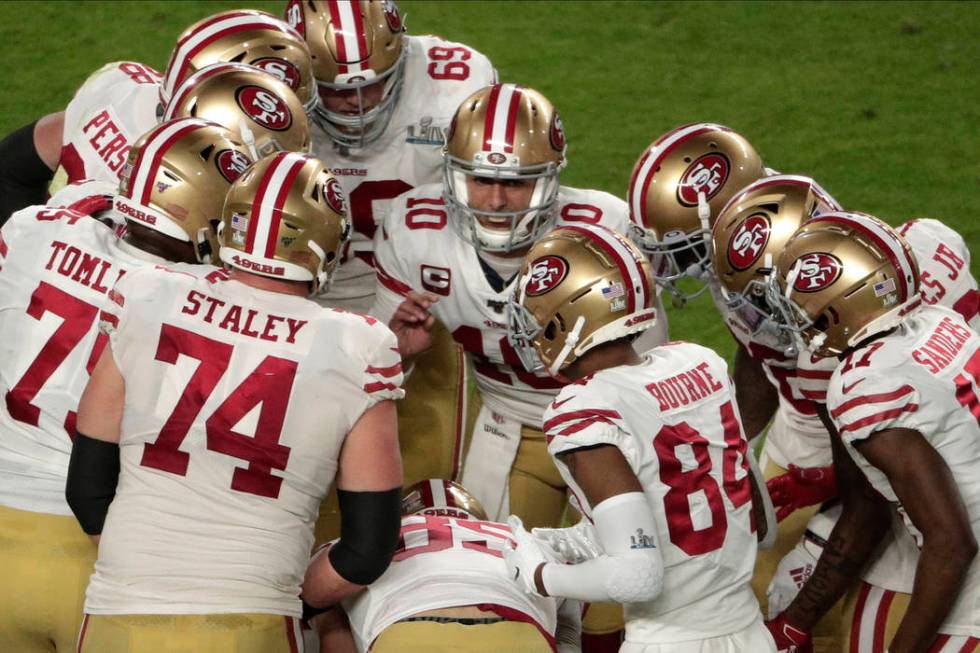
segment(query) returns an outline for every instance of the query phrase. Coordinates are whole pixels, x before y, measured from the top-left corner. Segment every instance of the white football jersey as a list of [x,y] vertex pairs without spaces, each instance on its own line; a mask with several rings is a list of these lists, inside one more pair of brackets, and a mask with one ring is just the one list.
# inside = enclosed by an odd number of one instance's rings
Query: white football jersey
[[325,162],[346,193],[354,230],[330,290],[323,303],[366,312],[372,304],[375,290],[372,264],[373,238],[392,199],[418,186],[442,181],[442,149],[451,119],[460,103],[476,91],[496,82],[496,72],[488,59],[470,47],[433,36],[407,36],[403,41],[406,53],[403,87],[391,119],[380,138],[363,149],[347,151],[337,148],[324,131],[311,123],[314,153]]
[[716,307],[733,336],[752,358],[761,362],[764,372],[772,385],[777,389],[779,402],[775,418],[766,436],[766,453],[779,466],[787,468],[790,463],[804,467],[830,465],[832,458],[827,432],[820,420],[813,402],[825,395],[825,387],[836,365],[836,360],[815,358],[803,350],[794,356],[776,347],[775,343],[752,337],[731,314],[715,278],[709,282],[709,290]]
[[162,261],[119,240],[114,230],[88,215],[111,207],[111,200],[101,196],[74,204],[75,208],[60,208],[56,205],[29,207],[14,214],[0,232],[0,384],[5,400],[0,409],[0,504],[24,510],[71,516],[64,494],[77,405],[106,339],[97,337],[100,312],[115,312],[106,294],[126,271],[148,262]]
[[639,480],[656,519],[664,569],[663,592],[654,601],[625,605],[627,641],[658,644],[715,637],[741,630],[760,618],[759,607],[750,587],[757,547],[752,511],[747,448],[725,362],[715,352],[695,344],[672,342],[646,352],[640,364],[607,369],[564,387],[545,413],[544,427],[549,449],[559,470],[587,517],[593,511],[560,455],[579,448],[611,444],[620,450]]
[[365,316],[320,307],[306,298],[260,290],[209,272],[218,268],[199,266],[200,273],[143,268],[122,278],[112,296],[120,305],[118,327],[109,330],[113,356],[127,384],[121,429],[119,485],[107,516],[95,571],[88,588],[85,609],[90,614],[194,614],[248,612],[300,616],[299,589],[308,560],[320,502],[334,478],[343,441],[362,413],[380,400],[400,398],[401,368],[394,335],[383,325]]
[[508,576],[503,556],[505,550],[516,545],[506,524],[437,516],[414,515],[403,517],[399,545],[389,568],[379,579],[344,603],[359,650],[366,651],[384,629],[400,620],[429,610],[476,605],[498,606],[519,612],[532,620],[544,631],[554,637],[557,625],[557,599],[526,594]]
[[[975,536],[980,539],[980,405],[976,396],[980,386],[980,335],[970,329],[959,314],[941,306],[925,306],[906,317],[899,329],[854,351],[839,365],[830,382],[827,407],[849,453],[874,487],[884,498],[897,503],[898,499],[886,476],[866,460],[855,445],[882,430],[902,428],[919,431],[944,459],[952,474],[970,518]],[[970,567],[959,596],[939,632],[957,635],[980,636],[980,615],[976,607],[980,598],[980,561],[975,560]],[[913,535],[920,536],[905,517]]]
[[980,329],[980,294],[977,283],[970,271],[971,254],[961,235],[938,220],[932,219],[918,219],[908,221],[895,229],[904,237],[914,252],[920,271],[920,294],[926,303],[946,306],[959,313],[974,330]]
[[[507,338],[506,309],[513,287],[513,278],[499,292],[491,286],[473,244],[450,225],[442,194],[443,184],[432,184],[415,189],[395,200],[375,241],[375,255],[378,281],[377,300],[371,313],[387,323],[408,290],[431,292],[440,297],[430,310],[468,354],[473,362],[475,380],[483,401],[490,409],[534,428],[540,428],[542,412],[562,385],[543,372],[535,374],[526,371]],[[561,186],[558,193],[556,227],[583,222],[603,225],[623,233],[628,221],[626,203],[608,193]],[[660,306],[658,318],[665,319]]]
[[87,178],[107,181],[117,185],[130,148],[137,139],[158,123],[159,92],[161,77],[158,72],[146,65],[134,62],[115,62],[107,64],[93,74],[82,84],[65,110],[64,126],[60,164],[66,171],[69,183]]

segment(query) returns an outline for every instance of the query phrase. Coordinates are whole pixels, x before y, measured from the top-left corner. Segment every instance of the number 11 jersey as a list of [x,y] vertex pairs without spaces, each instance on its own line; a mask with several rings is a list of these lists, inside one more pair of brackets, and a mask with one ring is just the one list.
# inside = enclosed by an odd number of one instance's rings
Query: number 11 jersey
[[625,604],[626,641],[656,645],[710,638],[742,631],[761,616],[750,585],[758,545],[751,518],[752,504],[745,442],[725,361],[712,351],[695,344],[673,342],[647,351],[640,364],[606,369],[565,387],[545,413],[544,430],[558,469],[587,516],[593,511],[560,455],[580,448],[610,445],[619,449],[639,480],[657,524],[657,536],[665,569],[662,593],[652,602]]

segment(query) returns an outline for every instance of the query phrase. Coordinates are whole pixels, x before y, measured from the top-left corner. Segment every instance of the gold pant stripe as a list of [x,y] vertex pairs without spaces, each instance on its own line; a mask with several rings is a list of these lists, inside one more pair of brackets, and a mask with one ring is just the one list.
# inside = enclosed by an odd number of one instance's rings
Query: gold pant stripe
[[0,588],[0,650],[21,653],[68,653],[73,650],[82,617],[85,592],[96,559],[96,546],[82,530],[74,517],[26,511],[0,506],[0,566],[3,576]]
[[369,648],[371,653],[431,653],[435,651],[452,651],[456,653],[497,653],[505,651],[509,653],[553,653],[554,649],[534,624],[512,621],[503,621],[491,624],[465,625],[454,623],[419,622],[398,622],[385,629]]
[[78,637],[77,653],[303,653],[302,641],[297,619],[281,615],[245,614],[184,615],[86,615]]

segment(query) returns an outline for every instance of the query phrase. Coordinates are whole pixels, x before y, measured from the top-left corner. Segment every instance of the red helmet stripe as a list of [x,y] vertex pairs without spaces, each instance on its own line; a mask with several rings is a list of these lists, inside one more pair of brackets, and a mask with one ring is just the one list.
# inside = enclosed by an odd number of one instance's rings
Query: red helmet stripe
[[360,3],[351,2],[350,5],[353,16],[354,30],[356,35],[357,49],[358,47],[357,60],[360,61],[368,57],[368,48],[366,38],[362,12]]
[[173,119],[177,107],[181,106],[189,95],[205,80],[229,70],[241,70],[245,71],[254,70],[252,67],[237,63],[222,63],[220,64],[214,64],[198,71],[184,81],[176,91],[177,94],[171,98],[167,105],[163,120],[169,120]]
[[423,482],[421,485],[420,490],[422,497],[422,502],[425,507],[434,507],[433,496],[430,482]]
[[283,208],[291,186],[297,175],[307,160],[304,154],[289,152],[280,152],[275,156],[264,174],[250,212],[245,251],[250,254],[273,258],[275,251],[275,246]]
[[482,149],[489,152],[492,148],[492,141],[494,122],[494,117],[496,113],[498,100],[502,84],[495,84],[492,88],[489,96],[487,100],[487,106],[484,125],[484,140]]
[[[625,243],[621,241],[619,236],[607,228],[596,226],[565,225],[560,228],[582,234],[597,244],[612,257],[618,268],[623,279],[627,297],[627,312],[631,313],[639,308],[648,308],[651,304],[651,294],[647,280],[640,264],[635,258],[632,251]],[[635,288],[639,285],[641,291],[638,296]]]
[[505,152],[509,153],[513,153],[514,149],[514,139],[519,107],[523,95],[520,90],[521,86],[514,86],[512,92],[509,105],[507,109],[508,113],[507,112],[505,139]]
[[153,188],[153,182],[158,172],[162,159],[177,140],[189,133],[203,127],[205,122],[195,119],[188,119],[169,123],[159,126],[145,142],[131,173],[128,198],[138,202],[148,207]]
[[636,186],[631,184],[629,196],[631,208],[634,216],[639,216],[640,221],[643,226],[650,226],[649,218],[645,199],[656,172],[665,158],[673,151],[675,147],[685,142],[694,136],[713,131],[732,131],[729,129],[712,123],[698,123],[683,126],[673,130],[656,141],[649,149],[648,155],[656,154],[654,158],[649,158],[644,166],[639,166],[635,178],[641,181],[638,195]]
[[238,11],[218,17],[202,25],[179,42],[173,52],[163,83],[163,92],[168,95],[173,93],[180,81],[184,79],[191,61],[200,51],[220,39],[239,32],[253,30],[268,30],[286,33],[285,27],[279,20],[254,11]]
[[877,224],[861,215],[841,212],[842,213],[831,213],[815,218],[812,222],[830,222],[843,225],[858,231],[874,242],[890,261],[895,269],[899,274],[898,282],[901,290],[901,302],[909,300],[909,281],[914,278],[914,263],[909,260],[912,255],[892,234],[880,228]]
[[[340,14],[339,0],[329,0],[327,4],[330,15],[331,21],[334,27],[334,37],[338,60],[338,71],[343,74],[348,72],[347,66],[344,62],[348,61],[343,30],[343,25]],[[343,0],[348,3],[350,0]]]
[[334,42],[337,54],[338,64],[338,73],[343,74],[364,70],[361,62],[367,58],[367,45],[364,30],[363,20],[359,3],[355,7],[355,2],[351,0],[329,0],[328,6],[334,33]]
[[629,217],[631,221],[643,227],[643,222],[641,218],[641,213],[643,209],[643,195],[636,195],[636,182],[640,172],[644,167],[645,162],[652,154],[654,148],[648,148],[641,157],[637,163],[632,173],[628,188],[629,210]]

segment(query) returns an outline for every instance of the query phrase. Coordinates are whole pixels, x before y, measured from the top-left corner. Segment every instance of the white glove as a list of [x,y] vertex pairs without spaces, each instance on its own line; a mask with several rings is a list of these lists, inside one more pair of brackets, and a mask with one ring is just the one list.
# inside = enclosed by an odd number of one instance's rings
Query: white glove
[[602,548],[598,541],[598,536],[594,526],[587,519],[583,519],[575,525],[567,528],[532,528],[531,535],[542,545],[550,548],[559,561],[568,564],[576,564],[596,558],[604,553]]
[[821,552],[819,546],[803,538],[797,544],[789,553],[780,560],[772,580],[767,589],[768,607],[768,618],[773,619],[786,610],[813,572],[817,564],[817,559]]
[[552,561],[555,557],[550,547],[542,546],[524,527],[521,519],[514,515],[510,515],[507,520],[517,547],[504,550],[504,558],[509,576],[512,580],[528,594],[540,596],[536,586],[534,577],[536,569],[543,563]]

